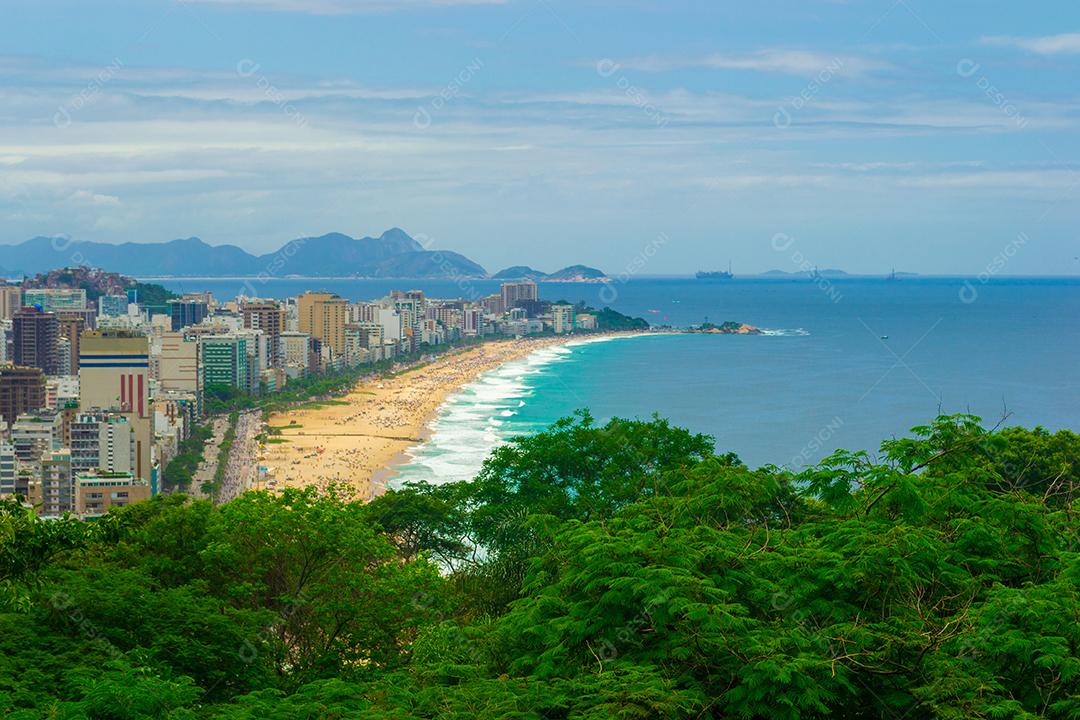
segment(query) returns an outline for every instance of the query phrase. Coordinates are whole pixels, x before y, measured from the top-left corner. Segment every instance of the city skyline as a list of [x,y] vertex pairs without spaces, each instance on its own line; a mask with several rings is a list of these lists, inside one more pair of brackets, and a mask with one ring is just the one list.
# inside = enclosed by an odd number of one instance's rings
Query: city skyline
[[1077,112],[1074,71],[1080,47],[1080,10],[1060,2],[1044,15],[963,3],[942,7],[920,1],[772,3],[737,11],[698,3],[548,3],[541,0],[406,2],[247,0],[112,2],[87,15],[71,0],[37,3],[7,3],[0,87],[7,108],[0,147],[0,243],[64,233],[79,240],[157,242],[192,236],[259,254],[293,238],[338,231],[357,236],[397,226],[473,258],[491,270],[522,263],[549,270],[576,262],[610,273],[673,274],[733,265],[746,271],[797,270],[795,258],[856,273],[883,274],[892,268],[929,274],[978,275],[1010,249],[1002,275],[1076,274]]

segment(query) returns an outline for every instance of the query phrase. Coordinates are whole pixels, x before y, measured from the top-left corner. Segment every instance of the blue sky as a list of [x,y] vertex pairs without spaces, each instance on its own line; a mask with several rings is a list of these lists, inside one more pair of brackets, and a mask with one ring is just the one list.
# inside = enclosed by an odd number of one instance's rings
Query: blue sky
[[397,226],[429,238],[432,246],[462,251],[491,270],[519,262],[549,270],[579,261],[610,272],[677,273],[733,264],[737,271],[794,270],[802,263],[873,273],[897,269],[934,273],[1080,274],[1080,4],[1062,1],[1033,4],[894,0],[715,2],[495,0],[135,0],[93,3],[71,0],[3,0],[0,42],[0,243],[54,234],[104,241],[157,241],[191,236],[265,252],[297,236],[339,231],[358,236]]

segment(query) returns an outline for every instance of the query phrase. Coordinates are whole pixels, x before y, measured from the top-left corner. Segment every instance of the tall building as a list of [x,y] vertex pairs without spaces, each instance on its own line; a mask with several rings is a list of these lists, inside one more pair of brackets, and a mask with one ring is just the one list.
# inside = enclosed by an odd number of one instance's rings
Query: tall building
[[44,374],[40,368],[12,366],[0,367],[0,420],[8,426],[14,423],[20,415],[44,408],[47,402],[46,381]]
[[288,367],[306,370],[309,363],[309,346],[310,336],[306,333],[290,331],[284,331],[281,336],[282,356],[284,364]]
[[193,393],[197,397],[201,397],[203,388],[203,376],[198,338],[189,339],[181,333],[164,333],[158,363],[159,368],[158,383],[161,388]]
[[247,338],[224,335],[203,337],[201,341],[203,374],[205,385],[220,384],[247,390],[251,389],[250,364],[248,359]]
[[39,503],[38,515],[56,517],[75,511],[75,486],[72,471],[71,454],[65,450],[57,450],[45,454],[40,464],[39,489],[35,500]]
[[70,456],[72,468],[75,473],[96,470],[111,472],[127,472],[134,473],[136,462],[136,443],[135,432],[127,417],[120,414],[101,412],[79,413],[71,427]]
[[135,436],[135,477],[148,482],[152,480],[153,411],[150,404],[149,341],[147,337],[122,331],[84,331],[81,340],[80,371],[80,411],[113,411],[124,414],[130,423]]
[[0,319],[9,320],[13,318],[15,313],[22,307],[22,290],[19,286],[11,285],[2,285],[0,288]]
[[101,295],[98,300],[98,314],[106,316],[122,316],[128,314],[128,299],[126,295]]
[[503,312],[516,306],[519,301],[530,301],[534,302],[538,300],[538,295],[537,284],[532,281],[525,281],[521,282],[503,283],[501,286],[501,297]]
[[276,302],[268,301],[266,302],[251,302],[243,304],[242,309],[244,328],[249,329],[261,330],[266,336],[270,354],[270,364],[274,366],[280,365],[282,360],[281,335],[285,330],[285,310]]
[[35,288],[25,290],[23,296],[23,306],[38,306],[45,312],[58,312],[62,310],[85,310],[87,306],[87,297],[86,290],[81,288],[72,289],[68,288]]
[[338,295],[324,292],[307,292],[297,297],[299,331],[308,334],[313,338],[330,347],[335,354],[343,354],[345,347],[344,327],[348,313],[348,303]]
[[557,334],[571,333],[574,328],[574,307],[570,305],[551,305],[553,331]]
[[48,453],[61,448],[63,444],[63,422],[61,414],[42,411],[21,414],[11,426],[11,438],[17,458],[24,463],[36,463]]
[[501,294],[495,294],[483,297],[480,302],[486,314],[495,315],[500,315],[507,310],[503,303]]
[[82,333],[87,327],[85,316],[81,313],[62,312],[57,312],[58,328],[59,336],[68,340],[68,371],[64,374],[77,374],[79,366],[80,338]]
[[171,320],[171,329],[174,333],[187,326],[201,323],[209,313],[208,304],[204,298],[184,298],[167,301]]
[[37,367],[47,374],[52,375],[57,374],[59,367],[57,341],[59,334],[59,325],[57,316],[53,313],[43,311],[36,307],[26,306],[17,311],[13,319],[12,358],[15,365],[27,367]]
[[14,447],[11,443],[5,440],[0,440],[0,496],[9,495],[15,492],[15,488],[18,468]]
[[481,334],[483,323],[483,315],[482,310],[475,308],[467,308],[463,311],[462,324],[464,335],[476,335]]

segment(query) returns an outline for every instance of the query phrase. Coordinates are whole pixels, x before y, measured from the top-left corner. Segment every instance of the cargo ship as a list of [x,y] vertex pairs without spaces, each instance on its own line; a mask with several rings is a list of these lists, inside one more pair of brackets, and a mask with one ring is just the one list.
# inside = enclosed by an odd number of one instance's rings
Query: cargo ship
[[701,280],[733,280],[734,276],[729,262],[729,269],[726,271],[700,271],[695,274],[696,279]]

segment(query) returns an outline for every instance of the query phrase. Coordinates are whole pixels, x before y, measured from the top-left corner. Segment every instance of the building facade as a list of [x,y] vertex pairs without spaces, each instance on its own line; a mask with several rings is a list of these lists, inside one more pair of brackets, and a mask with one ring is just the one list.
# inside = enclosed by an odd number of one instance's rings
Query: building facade
[[57,316],[53,313],[44,311],[36,307],[24,306],[17,311],[13,319],[12,344],[12,359],[15,365],[40,368],[47,375],[58,375],[59,365],[58,345],[59,325]]
[[130,424],[135,435],[135,461],[134,474],[137,479],[149,482],[153,476],[152,450],[153,436],[153,411],[150,400],[149,341],[147,337],[125,331],[84,331],[81,340],[80,371],[80,411],[111,411],[123,414]]
[[40,368],[5,366],[0,369],[0,418],[8,427],[22,414],[44,408],[47,402],[46,379]]
[[316,339],[336,353],[343,353],[345,346],[344,328],[348,313],[348,303],[338,295],[324,292],[308,292],[297,297],[299,332],[306,333]]

